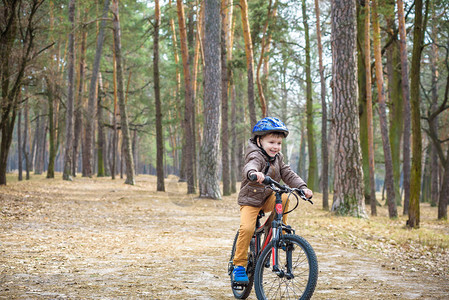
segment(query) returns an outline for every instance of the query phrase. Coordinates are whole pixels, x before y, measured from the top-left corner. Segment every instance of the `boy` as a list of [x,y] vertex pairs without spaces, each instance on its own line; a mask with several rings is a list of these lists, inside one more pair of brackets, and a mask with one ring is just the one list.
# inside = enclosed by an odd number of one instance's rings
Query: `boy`
[[[266,117],[258,122],[254,127],[252,131],[254,137],[249,140],[245,155],[245,164],[242,173],[242,180],[241,187],[238,198],[241,216],[239,234],[237,241],[235,254],[233,262],[235,267],[232,274],[232,280],[239,284],[244,284],[249,282],[245,269],[247,262],[247,257],[248,249],[255,227],[257,216],[260,210],[268,211],[272,211],[275,203],[275,193],[261,185],[266,174],[277,181],[283,180],[288,186],[299,188],[304,190],[305,195],[309,198],[313,196],[313,192],[308,189],[305,182],[283,162],[283,156],[281,153],[282,139],[287,137],[289,131],[283,122],[277,118],[271,117]],[[249,181],[249,177],[253,174],[257,176],[256,182]],[[282,196],[283,205],[286,205],[287,195]],[[283,222],[286,223],[286,215],[283,215]]]

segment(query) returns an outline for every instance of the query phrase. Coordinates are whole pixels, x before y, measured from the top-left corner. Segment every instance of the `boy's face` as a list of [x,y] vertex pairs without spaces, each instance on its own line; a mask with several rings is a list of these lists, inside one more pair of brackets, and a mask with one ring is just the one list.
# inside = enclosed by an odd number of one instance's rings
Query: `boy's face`
[[269,156],[273,157],[281,151],[282,145],[282,139],[284,139],[280,136],[277,136],[272,134],[268,134],[268,135],[263,136],[260,140],[261,147],[266,151]]

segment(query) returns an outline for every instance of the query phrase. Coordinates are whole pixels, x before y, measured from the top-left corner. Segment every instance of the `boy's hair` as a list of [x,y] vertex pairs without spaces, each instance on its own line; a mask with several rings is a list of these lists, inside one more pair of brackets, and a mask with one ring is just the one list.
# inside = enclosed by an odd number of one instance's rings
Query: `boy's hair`
[[284,132],[280,132],[274,131],[272,132],[270,132],[264,135],[259,135],[260,139],[262,139],[270,135],[272,135],[276,137],[286,138],[286,134]]
[[257,141],[259,141],[266,137],[270,135],[272,135],[276,137],[286,138],[286,136],[284,132],[272,131],[274,132],[269,132],[263,135],[256,135],[251,138],[252,142],[257,145]]

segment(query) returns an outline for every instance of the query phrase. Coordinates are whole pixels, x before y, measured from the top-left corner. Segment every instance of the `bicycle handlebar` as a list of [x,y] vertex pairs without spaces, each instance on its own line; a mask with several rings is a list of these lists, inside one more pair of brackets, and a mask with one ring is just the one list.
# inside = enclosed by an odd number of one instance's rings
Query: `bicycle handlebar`
[[[312,197],[308,198],[305,195],[303,190],[301,189],[295,188],[291,188],[287,185],[283,185],[274,180],[269,176],[265,174],[265,177],[262,183],[267,186],[271,189],[276,192],[285,193],[290,193],[295,191],[300,197],[302,199],[311,203],[312,204],[314,204],[311,200]],[[253,173],[249,175],[249,180],[251,181],[255,181],[257,180],[257,176]]]

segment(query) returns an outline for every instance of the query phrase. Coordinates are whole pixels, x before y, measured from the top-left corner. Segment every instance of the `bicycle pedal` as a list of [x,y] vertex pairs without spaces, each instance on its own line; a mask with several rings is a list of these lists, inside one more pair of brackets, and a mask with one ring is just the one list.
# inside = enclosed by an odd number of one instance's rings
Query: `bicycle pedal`
[[239,290],[244,288],[248,286],[249,283],[241,283],[234,281],[233,280],[232,285],[233,289]]

